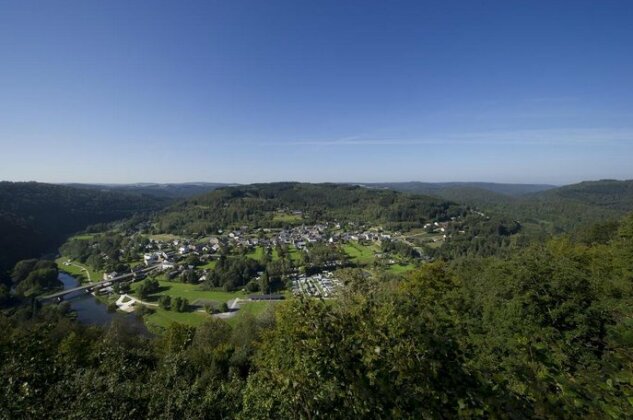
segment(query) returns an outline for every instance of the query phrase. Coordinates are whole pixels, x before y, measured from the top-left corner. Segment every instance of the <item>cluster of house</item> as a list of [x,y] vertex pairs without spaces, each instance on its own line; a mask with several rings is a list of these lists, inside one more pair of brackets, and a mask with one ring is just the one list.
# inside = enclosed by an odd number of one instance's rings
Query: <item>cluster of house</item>
[[[271,248],[280,245],[294,246],[297,250],[306,250],[310,244],[321,243],[342,243],[352,241],[367,241],[376,242],[392,238],[391,234],[382,232],[378,230],[358,228],[352,229],[342,229],[340,224],[323,223],[308,226],[304,225],[283,229],[264,229],[250,230],[247,226],[227,232],[219,231],[220,235],[211,237],[203,243],[195,243],[191,240],[183,239],[177,239],[170,241],[161,241],[153,240],[146,246],[145,265],[151,265],[162,261],[169,265],[170,256],[183,256],[191,254],[203,257],[208,257],[219,254],[222,247],[230,248],[249,249],[261,246]],[[161,253],[169,255],[161,257]]]
[[308,245],[318,243],[339,243],[353,241],[370,241],[377,242],[387,239],[391,239],[391,235],[377,230],[354,228],[353,224],[344,230],[340,224],[324,223],[307,226],[303,225],[284,229],[274,233],[269,229],[263,229],[263,233],[268,235],[268,237],[258,238],[246,238],[243,232],[232,237],[229,235],[233,242],[243,246],[255,246],[260,245],[264,246],[291,245],[299,250],[303,250],[307,249]]
[[378,229],[369,229],[349,223],[344,228],[338,223],[323,223],[308,226],[304,225],[283,229],[250,229],[246,226],[226,232],[220,231],[218,236],[213,236],[201,242],[188,239],[175,239],[166,241],[152,240],[145,246],[143,261],[146,266],[160,264],[163,270],[170,270],[178,266],[176,261],[191,254],[197,256],[203,261],[208,261],[219,255],[223,249],[252,249],[259,246],[270,248],[277,246],[292,246],[301,251],[306,251],[309,245],[317,243],[327,243],[334,244],[355,241],[378,242],[392,239],[392,234],[384,232]]
[[292,281],[292,292],[296,295],[303,295],[313,297],[322,297],[326,298],[331,297],[335,294],[337,288],[340,287],[340,280],[336,279],[330,271],[324,271],[324,272],[310,276],[301,275]]

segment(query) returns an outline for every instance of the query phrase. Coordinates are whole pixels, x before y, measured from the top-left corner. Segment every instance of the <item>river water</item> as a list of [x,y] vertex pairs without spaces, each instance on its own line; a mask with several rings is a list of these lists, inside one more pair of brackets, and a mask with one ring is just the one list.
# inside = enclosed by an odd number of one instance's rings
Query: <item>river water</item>
[[[76,312],[78,321],[85,324],[99,325],[104,326],[110,324],[113,320],[117,319],[121,320],[141,333],[145,335],[149,334],[142,320],[133,314],[124,314],[113,312],[109,312],[106,305],[98,300],[91,294],[81,291],[65,295],[64,300],[70,303],[72,309]],[[61,271],[58,278],[64,284],[64,290],[73,288],[81,284],[74,277]]]

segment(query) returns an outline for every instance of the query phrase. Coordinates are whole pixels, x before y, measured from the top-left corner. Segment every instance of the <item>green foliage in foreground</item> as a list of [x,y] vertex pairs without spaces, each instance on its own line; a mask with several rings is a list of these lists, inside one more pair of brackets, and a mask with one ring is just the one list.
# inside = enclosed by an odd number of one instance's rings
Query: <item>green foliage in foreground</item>
[[345,289],[337,302],[293,299],[277,305],[274,316],[245,317],[233,326],[219,320],[210,320],[196,329],[175,324],[154,340],[138,336],[115,324],[107,330],[76,325],[50,306],[32,316],[29,308],[17,311],[12,317],[1,316],[0,418],[334,418],[633,418],[633,215],[622,221],[608,239],[591,234],[580,242],[560,238],[515,252],[507,258],[468,258],[449,263],[432,263],[407,275],[404,280],[371,280],[359,270],[345,277]]

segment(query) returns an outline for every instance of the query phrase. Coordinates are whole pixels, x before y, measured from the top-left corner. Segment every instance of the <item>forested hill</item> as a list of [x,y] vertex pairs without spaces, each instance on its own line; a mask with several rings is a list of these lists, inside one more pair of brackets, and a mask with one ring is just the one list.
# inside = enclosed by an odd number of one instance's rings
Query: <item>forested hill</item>
[[293,215],[305,223],[327,220],[351,221],[365,223],[380,223],[398,227],[417,225],[430,220],[441,220],[463,214],[464,208],[450,201],[419,195],[405,194],[389,190],[379,190],[347,185],[331,184],[276,183],[221,188],[207,194],[195,197],[166,209],[156,218],[156,228],[162,232],[181,233],[203,233],[234,226],[248,225],[253,226],[280,226],[292,220]]
[[[518,193],[521,189],[512,190],[516,193],[501,193],[502,189],[495,191],[471,184],[447,185],[429,192],[428,185],[441,185],[419,183],[391,184],[395,189],[428,194],[444,199],[475,207],[488,212],[494,212],[515,218],[524,225],[535,226],[547,233],[554,233],[573,230],[577,228],[604,221],[617,219],[627,212],[633,210],[633,181],[602,180],[586,182],[534,192]],[[522,191],[528,191],[534,186],[528,186]]]
[[566,186],[527,196],[524,198],[531,199],[535,199],[543,201],[556,201],[567,200],[577,202],[583,204],[621,212],[627,212],[633,210],[633,180],[620,181],[616,180],[602,180],[598,181],[588,181]]
[[478,182],[448,182],[432,183],[412,181],[413,182],[377,183],[363,184],[366,186],[374,188],[385,188],[392,189],[397,191],[429,195],[440,196],[444,197],[447,194],[451,194],[455,191],[480,191],[496,195],[519,196],[526,194],[544,191],[556,188],[556,186],[547,184],[520,184],[500,183]]
[[201,182],[192,182],[188,183],[147,183],[125,184],[82,184],[78,183],[72,184],[66,184],[69,186],[86,189],[107,191],[124,192],[148,195],[161,198],[178,199],[188,198],[197,195],[203,194],[224,186],[235,185],[233,184],[213,183]]
[[0,276],[19,259],[36,256],[62,243],[68,234],[84,229],[90,225],[125,218],[140,212],[157,210],[167,204],[166,200],[142,195],[118,192],[108,192],[74,188],[65,186],[31,182],[0,182]]

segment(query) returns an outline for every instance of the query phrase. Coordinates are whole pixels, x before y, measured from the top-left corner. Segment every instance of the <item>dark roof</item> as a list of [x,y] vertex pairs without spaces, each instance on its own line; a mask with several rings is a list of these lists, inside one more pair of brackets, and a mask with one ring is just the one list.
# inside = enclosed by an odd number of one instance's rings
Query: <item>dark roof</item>
[[257,295],[253,294],[255,295],[249,295],[249,299],[254,300],[281,300],[286,298],[283,295],[277,294],[260,295]]

